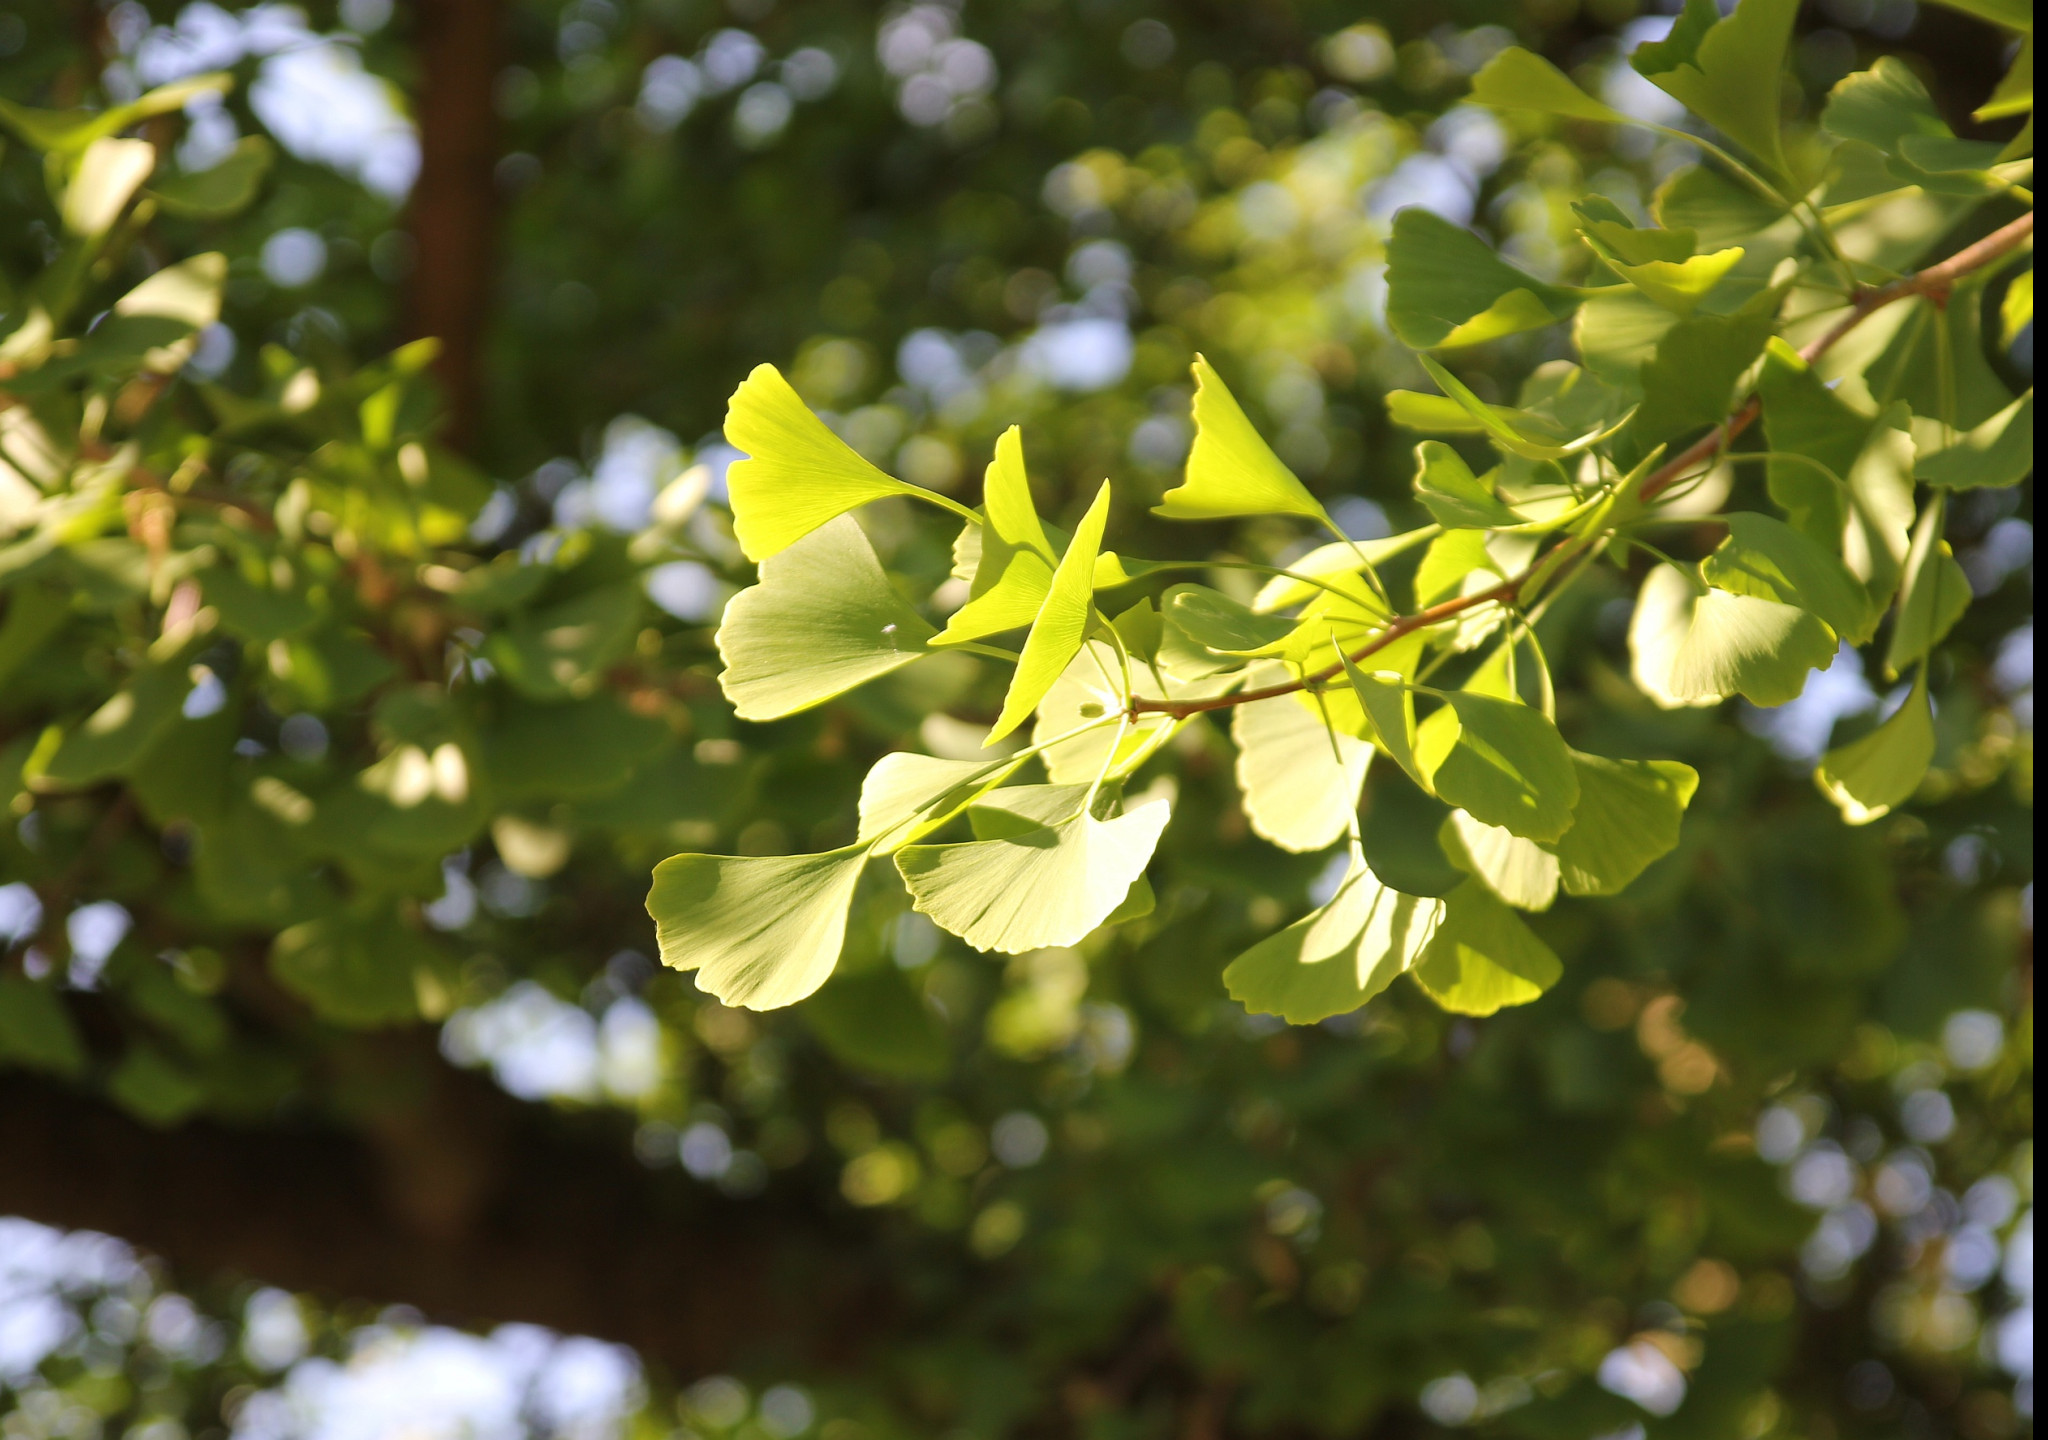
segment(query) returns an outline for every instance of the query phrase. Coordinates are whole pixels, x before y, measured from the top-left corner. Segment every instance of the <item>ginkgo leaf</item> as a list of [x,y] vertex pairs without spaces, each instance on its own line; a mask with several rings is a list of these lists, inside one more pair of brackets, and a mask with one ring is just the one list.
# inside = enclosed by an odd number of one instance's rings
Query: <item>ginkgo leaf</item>
[[1023,763],[1023,757],[998,761],[944,759],[908,752],[891,752],[876,763],[865,777],[860,791],[858,841],[871,845],[875,855],[886,855],[930,832],[1008,777]]
[[1477,819],[1531,840],[1553,840],[1567,830],[1579,792],[1569,750],[1553,723],[1540,711],[1519,702],[1459,690],[1446,695],[1444,704],[1416,727],[1415,760],[1430,789],[1447,803],[1470,812]]
[[1851,645],[1862,645],[1872,636],[1878,623],[1863,587],[1837,556],[1785,523],[1756,512],[1737,512],[1728,517],[1729,536],[1701,565],[1707,584],[1719,589],[1795,605],[1814,614]]
[[1413,583],[1415,602],[1418,607],[1428,607],[1460,593],[1467,576],[1482,570],[1491,582],[1506,578],[1486,548],[1487,534],[1480,529],[1450,529],[1433,540],[1416,571]]
[[1851,572],[1864,583],[1874,611],[1882,611],[1896,591],[1910,547],[1910,532],[1915,518],[1914,491],[1915,444],[1906,426],[1910,414],[1901,402],[1886,409],[1848,475],[1848,518],[1842,539],[1844,561]]
[[1035,619],[1051,583],[1057,558],[1034,506],[1025,467],[1019,427],[1012,426],[999,437],[992,462],[986,469],[983,507],[984,523],[978,527],[979,549],[967,603],[953,613],[938,643],[967,640],[1027,626]]
[[1486,404],[1447,369],[1426,354],[1417,357],[1426,371],[1477,423],[1481,431],[1505,451],[1529,460],[1555,460],[1577,454],[1610,437],[1628,423],[1628,416],[1610,426],[1574,437],[1565,435],[1546,419],[1531,412]]
[[1365,674],[1347,656],[1340,653],[1339,659],[1348,680],[1357,695],[1370,725],[1375,746],[1384,752],[1425,791],[1431,790],[1431,783],[1416,753],[1416,726],[1411,689],[1400,676],[1385,673]]
[[1424,990],[1444,1009],[1461,1014],[1481,1016],[1537,999],[1561,978],[1562,966],[1554,952],[1537,937],[1518,916],[1475,877],[1447,896],[1443,920],[1411,972]]
[[92,240],[110,230],[132,197],[156,166],[156,147],[146,140],[107,137],[93,141],[82,154],[63,197],[62,216],[67,231]]
[[727,483],[736,536],[747,559],[760,563],[845,512],[888,495],[911,495],[938,500],[933,493],[886,475],[852,449],[809,410],[774,365],[758,365],[731,395],[724,427],[726,440],[749,457],[728,468]]
[[1228,993],[1252,1012],[1277,1015],[1293,1024],[1308,1024],[1355,1010],[1386,989],[1396,976],[1409,969],[1434,936],[1443,914],[1443,901],[1404,894],[1382,884],[1354,849],[1350,869],[1330,902],[1239,956],[1223,971]]
[[1366,862],[1383,882],[1407,894],[1441,898],[1466,880],[1468,871],[1451,862],[1439,838],[1452,809],[1407,778],[1388,767],[1378,767],[1365,797],[1359,836]]
[[1685,571],[1668,563],[1652,567],[1640,588],[1631,617],[1628,639],[1631,656],[1631,676],[1639,688],[1662,708],[1714,705],[1726,697],[1716,692],[1679,692],[1674,686],[1672,672],[1676,657],[1688,634],[1702,586]]
[[[1971,118],[1978,123],[2030,112],[2034,109],[2034,37],[2029,29],[2012,64],[1986,103],[1975,110]],[[2031,20],[2031,4],[2018,7],[2023,8]]]
[[1695,254],[1696,234],[1692,231],[1636,228],[1624,218],[1595,218],[1584,201],[1577,207],[1584,222],[1580,232],[1588,245],[1616,274],[1662,306],[1682,316],[1692,314],[1701,300],[1744,259],[1746,250],[1733,246],[1707,254]]
[[129,681],[66,736],[46,765],[41,778],[50,785],[82,786],[108,778],[143,755],[167,727],[179,720],[180,708],[193,683],[182,663],[147,663]]
[[1639,374],[1644,397],[1628,432],[1641,452],[1694,430],[1720,423],[1732,408],[1738,383],[1760,355],[1772,333],[1772,317],[1769,313],[1749,312],[1728,315],[1697,314],[1679,321],[1658,339],[1654,353]]
[[1560,859],[1547,848],[1500,827],[1482,823],[1464,810],[1453,810],[1438,841],[1448,856],[1482,880],[1500,899],[1522,910],[1539,911],[1548,909],[1554,901],[1560,879]]
[[1814,774],[1819,788],[1841,811],[1845,822],[1857,826],[1876,820],[1913,797],[1932,762],[1936,744],[1925,666],[1898,710],[1865,737],[1827,752]]
[[[1230,733],[1238,751],[1234,772],[1243,797],[1245,814],[1256,834],[1283,849],[1298,853],[1321,851],[1341,840],[1351,824],[1372,752],[1371,744],[1331,725],[1317,705],[1317,697],[1298,692],[1234,707]],[[1271,663],[1254,666],[1246,677],[1248,687],[1257,688],[1291,679],[1288,667]]]
[[759,1010],[786,1006],[814,992],[832,974],[843,944],[848,909],[870,852],[864,843],[820,854],[753,857],[679,854],[657,864],[645,906],[655,922],[661,961],[674,969],[698,971],[697,986],[726,1004]]
[[1019,658],[1001,713],[984,744],[997,743],[1029,717],[1072,660],[1080,653],[1094,617],[1092,578],[1107,516],[1111,488],[1105,480],[1061,559]]
[[1640,45],[1631,56],[1632,68],[1747,149],[1778,179],[1789,175],[1781,138],[1781,91],[1797,0],[1741,0],[1725,20],[1714,0],[1687,0],[1684,11],[1665,39]]
[[1045,947],[1073,945],[1100,926],[1123,901],[1149,861],[1170,813],[1165,800],[1154,800],[1109,820],[1085,811],[1055,825],[1020,826],[1015,834],[951,844],[909,846],[896,853],[896,862],[917,910],[979,950],[1014,954]]
[[[1112,780],[1128,773],[1175,733],[1174,717],[1157,711],[1141,715],[1125,728],[1117,723],[1123,704],[1119,658],[1113,646],[1099,637],[1087,643],[1040,702],[1031,736],[1050,778],[1057,783],[1086,783],[1106,772]],[[1220,693],[1235,683],[1235,675],[1211,676],[1184,682],[1167,670],[1134,664],[1131,674],[1132,694],[1148,699],[1197,698]]]
[[2034,415],[2034,393],[2031,388],[2010,405],[1942,449],[1916,456],[1915,477],[1932,485],[1950,489],[2005,487],[2016,484],[2033,471]]
[[1887,671],[1895,676],[1926,655],[1943,639],[1968,608],[1972,597],[1971,581],[1941,536],[1946,508],[1938,495],[1927,507],[1914,534],[1901,586],[1898,610],[1886,656]]
[[1580,786],[1571,829],[1550,846],[1559,860],[1564,888],[1575,896],[1618,895],[1652,863],[1676,847],[1684,812],[1698,784],[1697,772],[1680,762],[1615,760],[1574,751],[1572,757]]
[[247,136],[238,140],[228,155],[205,170],[159,179],[147,192],[171,213],[203,219],[225,218],[242,210],[254,199],[273,162],[275,151],[270,141],[262,136]]
[[864,532],[851,516],[836,517],[761,563],[759,583],[735,595],[726,607],[716,642],[726,667],[719,682],[740,718],[756,721],[777,718],[813,706],[925,656],[934,629],[896,593]]
[[1632,123],[1629,117],[1594,99],[1548,61],[1521,47],[1509,47],[1492,58],[1474,77],[1469,99],[1474,103],[1504,109],[1525,109],[1599,123],[1622,125]]
[[1367,565],[1378,566],[1437,536],[1440,527],[1432,525],[1371,541],[1338,541],[1320,546],[1287,564],[1289,575],[1276,576],[1261,587],[1250,609],[1263,615],[1290,608],[1325,592],[1308,580],[1323,580],[1339,584],[1346,594],[1365,600],[1361,585],[1343,585],[1341,577],[1359,574]]
[[1799,697],[1810,670],[1829,668],[1838,648],[1835,636],[1808,611],[1771,600],[1710,588],[1693,603],[1687,628],[1669,664],[1669,693],[1692,702],[1740,693],[1758,706],[1773,707]]
[[1218,591],[1199,585],[1172,586],[1162,598],[1162,617],[1167,627],[1176,631],[1193,646],[1220,656],[1246,656],[1264,653],[1294,632],[1297,623],[1288,618],[1258,613]]
[[1478,236],[1418,205],[1397,212],[1387,248],[1388,324],[1403,342],[1419,350],[1468,345],[1567,319],[1579,302],[1579,291],[1546,283],[1506,263]]
[[1495,494],[1492,475],[1476,477],[1460,455],[1441,441],[1424,441],[1416,447],[1417,470],[1413,484],[1418,497],[1438,522],[1447,528],[1480,530],[1522,523],[1523,518]]
[[1809,539],[1831,550],[1838,548],[1849,508],[1846,492],[1827,477],[1847,477],[1863,453],[1876,421],[1844,401],[1784,340],[1775,337],[1769,342],[1757,384],[1766,438],[1772,451],[1783,456],[1804,457],[1813,464],[1787,458],[1768,461],[1767,482],[1772,499],[1786,511],[1791,524]]
[[1841,139],[1857,141],[1896,156],[1900,142],[1908,136],[1951,138],[1954,132],[1942,118],[1924,84],[1905,62],[1893,56],[1882,56],[1869,69],[1849,74],[1834,85],[1820,117],[1823,128]]
[[1192,364],[1197,387],[1192,409],[1196,432],[1182,484],[1167,492],[1153,513],[1172,519],[1204,519],[1267,514],[1292,514],[1320,522],[1328,520],[1324,509],[1262,439],[1212,366],[1199,354]]

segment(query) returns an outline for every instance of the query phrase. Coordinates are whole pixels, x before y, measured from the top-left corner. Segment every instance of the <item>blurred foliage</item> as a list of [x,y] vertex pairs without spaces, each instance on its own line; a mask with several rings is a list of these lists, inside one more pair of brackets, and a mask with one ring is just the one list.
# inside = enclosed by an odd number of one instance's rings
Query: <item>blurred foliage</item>
[[[335,1060],[361,1026],[440,1023],[443,1052],[531,1100],[632,1111],[639,1157],[744,1198],[783,1188],[871,1214],[908,1306],[856,1374],[743,1376],[809,1385],[826,1440],[905,1434],[1476,1433],[1525,1437],[2014,1435],[2031,1422],[2031,483],[1959,498],[1947,533],[1978,594],[1935,665],[1936,756],[1912,806],[1848,829],[1806,777],[1814,756],[1871,728],[1853,685],[1801,710],[1657,710],[1628,685],[1628,593],[1594,574],[1543,632],[1564,731],[1591,752],[1681,758],[1702,776],[1678,848],[1616,900],[1565,900],[1529,922],[1565,967],[1541,1001],[1480,1022],[1447,1016],[1405,986],[1314,1029],[1284,1029],[1226,999],[1222,966],[1306,906],[1325,861],[1277,852],[1251,834],[1220,727],[1184,731],[1150,918],[1067,947],[1000,959],[967,952],[882,887],[857,893],[839,974],[803,1006],[767,1017],[725,1008],[651,963],[645,872],[676,849],[781,855],[850,841],[861,774],[888,750],[972,748],[1002,698],[992,669],[933,659],[813,712],[761,725],[736,720],[719,692],[711,623],[750,574],[721,503],[723,398],[764,357],[884,469],[964,498],[1001,428],[1026,424],[1040,509],[1065,526],[1109,475],[1123,551],[1293,559],[1307,544],[1289,521],[1169,528],[1133,518],[1171,484],[1190,443],[1188,362],[1203,351],[1338,523],[1366,534],[1425,522],[1381,396],[1424,379],[1384,330],[1387,220],[1416,201],[1476,225],[1543,280],[1577,278],[1576,202],[1596,193],[1639,222],[1658,183],[1700,156],[1687,140],[1464,106],[1470,75],[1518,39],[1625,106],[1633,7],[1467,4],[1362,20],[1346,6],[913,8],[580,3],[511,10],[489,420],[473,456],[437,444],[428,345],[398,346],[409,243],[388,184],[301,154],[255,104],[269,53],[242,41],[200,55],[234,87],[126,125],[160,167],[109,229],[59,214],[72,175],[16,136],[0,156],[6,305],[0,487],[0,885],[0,1059],[83,1086],[155,1124],[312,1114],[348,1126],[395,1102]],[[152,1335],[86,1285],[69,1297],[84,1323],[31,1373],[4,1374],[10,1438],[174,1420],[202,1432],[279,1368]],[[1943,114],[1965,137],[2007,139],[2016,121],[1969,122],[1999,72],[2001,32],[1970,17],[1842,0],[1800,33],[1791,132],[1810,135],[1829,86],[1889,51],[1926,67]],[[0,20],[0,96],[51,111],[130,102],[159,80],[142,58],[200,8],[19,6]],[[1962,364],[2015,392],[2030,380],[2031,336],[2009,270],[1958,313]],[[656,1374],[638,1430],[774,1434],[741,1391]],[[881,559],[920,597],[947,579],[952,536],[889,499],[863,514]],[[415,83],[407,15],[364,1],[296,23],[316,36],[355,26],[368,75]],[[1567,342],[1538,330],[1460,354],[1458,373],[1495,401]],[[273,163],[248,145],[249,202],[199,161],[276,129]],[[364,1315],[340,1313],[309,1342],[343,1355]],[[242,1293],[188,1279],[217,1316],[244,1314]]]

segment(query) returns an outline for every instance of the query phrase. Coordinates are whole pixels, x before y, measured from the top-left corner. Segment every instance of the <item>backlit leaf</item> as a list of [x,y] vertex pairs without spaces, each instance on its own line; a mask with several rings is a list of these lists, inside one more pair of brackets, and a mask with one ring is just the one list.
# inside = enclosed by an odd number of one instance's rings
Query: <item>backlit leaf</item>
[[1916,456],[1915,478],[1946,489],[1959,489],[2013,486],[2033,471],[2034,415],[2034,391],[2030,389],[2010,405],[1975,428],[1956,437],[1953,445]]
[[1714,705],[1725,697],[1717,693],[1681,693],[1674,688],[1672,671],[1679,651],[1689,632],[1702,587],[1685,571],[1667,563],[1652,567],[1640,588],[1631,618],[1628,638],[1631,655],[1631,675],[1639,689],[1664,708]]
[[[1299,853],[1324,850],[1344,837],[1353,817],[1372,752],[1370,743],[1328,724],[1314,696],[1296,693],[1234,707],[1230,733],[1238,751],[1234,772],[1243,797],[1246,817],[1257,834],[1283,849]],[[1269,663],[1254,666],[1247,676],[1247,687],[1256,688],[1289,680],[1291,672],[1283,665]]]
[[1722,590],[1774,600],[1812,612],[1852,645],[1864,644],[1876,629],[1877,619],[1863,587],[1831,549],[1825,549],[1785,523],[1756,512],[1738,512],[1728,517],[1729,537],[1703,562],[1702,573],[1709,585]]
[[1339,654],[1343,670],[1359,699],[1370,725],[1374,744],[1384,752],[1425,791],[1432,787],[1416,751],[1417,724],[1414,716],[1412,692],[1399,675],[1365,674],[1346,656]]
[[765,364],[756,367],[731,396],[724,428],[727,441],[750,457],[729,467],[727,481],[736,535],[747,558],[758,563],[847,511],[888,495],[933,496],[928,492],[888,476],[858,454],[811,412],[776,368]]
[[1973,591],[1968,577],[1941,536],[1946,509],[1939,496],[1927,506],[1915,531],[1905,567],[1898,608],[1886,656],[1887,671],[1895,676],[1926,655],[1945,637],[1969,606]]
[[[1363,595],[1363,586],[1344,583],[1343,577],[1359,574],[1367,563],[1378,566],[1433,538],[1438,532],[1437,526],[1429,526],[1372,541],[1337,541],[1317,547],[1285,566],[1294,575],[1333,582],[1349,594]],[[1316,586],[1287,576],[1276,576],[1260,588],[1251,608],[1257,614],[1268,614],[1298,605],[1324,592]]]
[[1722,421],[1734,406],[1737,383],[1758,357],[1772,333],[1772,317],[1765,312],[1723,316],[1699,314],[1680,321],[1662,336],[1651,359],[1642,368],[1640,382],[1645,396],[1628,433],[1640,451]]
[[1803,609],[1758,597],[1709,588],[1691,607],[1690,622],[1670,662],[1669,691],[1689,704],[1739,693],[1761,707],[1780,705],[1800,696],[1809,670],[1828,668],[1837,652],[1837,640],[1822,623]]
[[860,795],[858,840],[873,846],[875,854],[885,855],[929,832],[1012,774],[1022,761],[948,760],[900,750],[885,756],[872,767],[863,781]]
[[1473,103],[1505,109],[1526,109],[1604,124],[1629,124],[1631,119],[1590,96],[1548,61],[1521,47],[1508,47],[1489,61],[1474,77],[1470,99]]
[[1462,691],[1449,693],[1444,704],[1417,727],[1415,758],[1432,791],[1447,803],[1470,812],[1476,819],[1533,840],[1554,840],[1569,827],[1578,792],[1570,752],[1553,723],[1537,709],[1518,702]]
[[147,192],[173,214],[210,219],[223,218],[239,212],[254,199],[274,160],[274,146],[263,136],[247,136],[240,139],[226,157],[204,171],[160,178]]
[[1500,827],[1484,824],[1463,810],[1453,810],[1439,842],[1456,863],[1461,862],[1499,898],[1520,909],[1535,911],[1547,910],[1554,901],[1560,878],[1559,858],[1537,842],[1519,837]]
[[1454,1013],[1481,1016],[1537,999],[1561,977],[1562,966],[1554,952],[1532,933],[1520,918],[1475,877],[1447,896],[1444,918],[1413,969],[1414,978],[1441,1007]]
[[1275,1014],[1294,1024],[1308,1024],[1356,1009],[1386,989],[1396,976],[1409,969],[1436,932],[1443,913],[1443,901],[1404,894],[1383,885],[1354,850],[1350,869],[1332,901],[1237,957],[1223,972],[1230,995],[1254,1013]]
[[770,720],[813,706],[926,655],[934,630],[895,590],[860,525],[850,516],[839,516],[762,562],[759,583],[735,595],[726,607],[716,640],[726,667],[720,684],[741,719]]
[[1566,434],[1542,417],[1528,411],[1488,405],[1480,400],[1461,380],[1427,354],[1417,357],[1432,379],[1475,420],[1489,439],[1511,454],[1533,460],[1555,460],[1578,454],[1612,435],[1619,424],[1574,437]]
[[979,549],[968,602],[951,616],[937,643],[972,639],[1030,625],[1044,602],[1057,560],[1031,496],[1018,427],[1009,427],[997,441],[994,458],[987,468],[984,487],[984,523],[978,527]]
[[[1100,926],[1123,901],[1149,861],[1170,813],[1166,802],[1156,799],[1118,817],[1103,819],[1085,811],[1055,825],[1032,824],[995,838],[940,845],[913,845],[896,852],[896,862],[918,910],[980,950],[1015,954],[1044,947],[1073,945]],[[1060,786],[1070,807],[1077,806],[1086,788]]]
[[1416,447],[1417,469],[1413,484],[1418,497],[1438,522],[1448,528],[1484,529],[1521,523],[1523,518],[1495,495],[1491,475],[1477,478],[1457,452],[1441,441],[1424,441]]
[[1584,896],[1620,894],[1644,869],[1677,846],[1684,812],[1698,784],[1694,769],[1676,761],[1615,760],[1574,751],[1572,758],[1579,782],[1579,797],[1571,828],[1550,847],[1559,859],[1563,884],[1569,894]]
[[107,137],[95,141],[85,149],[63,197],[62,214],[66,229],[79,236],[94,240],[112,228],[134,194],[156,165],[156,147],[146,140]]
[[1418,350],[1467,345],[1542,326],[1567,318],[1578,305],[1579,292],[1543,282],[1503,262],[1481,238],[1417,205],[1397,213],[1387,249],[1388,323],[1400,340]]
[[1689,0],[1666,39],[1640,45],[1631,56],[1632,68],[1742,145],[1777,179],[1788,175],[1780,128],[1787,51],[1798,0],[1742,0],[1724,20],[1714,0]]
[[737,857],[697,854],[675,855],[656,865],[646,907],[655,923],[662,962],[675,969],[698,971],[697,986],[729,1005],[761,1010],[788,1005],[813,993],[831,975],[843,944],[848,908],[868,856],[867,845],[859,844],[816,855]]
[[1050,588],[1027,638],[999,716],[985,743],[994,743],[1010,733],[1030,715],[1082,648],[1094,617],[1092,578],[1108,511],[1111,487],[1104,481],[1054,573]]
[[1197,388],[1192,411],[1196,432],[1182,484],[1167,492],[1153,512],[1168,518],[1203,519],[1266,514],[1291,514],[1318,521],[1326,519],[1322,506],[1272,451],[1253,426],[1209,362],[1198,354],[1193,365]]
[[[1875,421],[1839,397],[1788,344],[1775,337],[1769,342],[1758,384],[1765,435],[1772,452],[1805,457],[1846,480],[1871,437]],[[1772,499],[1787,512],[1791,525],[1812,541],[1832,551],[1839,546],[1848,506],[1847,494],[1812,465],[1786,460],[1768,461],[1767,482]]]
[[1899,710],[1863,738],[1827,752],[1814,775],[1821,791],[1840,808],[1845,822],[1857,826],[1876,820],[1912,797],[1925,776],[1935,751],[1935,734],[1924,666]]

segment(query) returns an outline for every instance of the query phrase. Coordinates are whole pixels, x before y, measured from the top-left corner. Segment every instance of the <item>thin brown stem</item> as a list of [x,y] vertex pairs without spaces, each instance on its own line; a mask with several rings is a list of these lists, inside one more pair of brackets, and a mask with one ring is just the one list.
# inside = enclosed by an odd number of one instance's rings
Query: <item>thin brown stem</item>
[[[1943,302],[1959,278],[1994,263],[2031,238],[2035,220],[2031,211],[1939,263],[1886,285],[1863,290],[1852,299],[1849,314],[1799,352],[1808,364],[1824,354],[1871,314],[1898,300],[1924,295]],[[1347,658],[1353,666],[1412,632],[1443,622],[1480,605],[1514,599],[1528,582],[1566,558],[1565,549],[1584,544],[1575,537],[1553,547],[1517,575],[1483,591],[1444,602],[1395,619]],[[1639,493],[1645,503],[1716,457],[1761,415],[1762,398],[1752,393],[1727,419],[1647,476]],[[1343,673],[1341,662],[1283,683],[1201,699],[1178,700],[1131,697],[1128,715],[1165,714],[1178,719],[1316,688]]]

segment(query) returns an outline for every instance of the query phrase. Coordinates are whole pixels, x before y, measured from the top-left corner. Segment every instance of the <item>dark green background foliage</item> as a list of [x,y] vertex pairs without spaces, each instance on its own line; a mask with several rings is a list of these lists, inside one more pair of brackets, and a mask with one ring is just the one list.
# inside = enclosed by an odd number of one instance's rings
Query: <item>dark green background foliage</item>
[[[764,360],[882,468],[971,504],[1000,431],[1022,423],[1039,512],[1071,530],[1106,475],[1119,554],[1286,563],[1316,540],[1290,519],[1164,524],[1147,513],[1180,475],[1198,351],[1338,522],[1371,535],[1429,523],[1386,392],[1430,385],[1385,318],[1389,211],[1429,199],[1547,279],[1600,285],[1576,231],[1609,212],[1635,217],[1697,149],[1644,131],[1466,106],[1473,73],[1509,43],[1540,52],[1598,92],[1642,31],[1632,0],[1404,5],[1032,3],[896,9],[791,0],[376,7],[306,17],[344,34],[412,114],[454,220],[261,140],[244,204],[181,203],[180,114],[128,117],[166,158],[112,231],[68,236],[32,116],[11,110],[0,174],[0,729],[0,1212],[132,1238],[162,1267],[65,1294],[82,1327],[31,1371],[0,1376],[10,1438],[167,1422],[220,1434],[283,1362],[120,1316],[173,1284],[229,1328],[298,1290],[316,1353],[403,1342],[412,1326],[530,1321],[636,1346],[648,1378],[633,1434],[797,1433],[705,1377],[806,1387],[823,1437],[1485,1434],[1521,1437],[2008,1437],[2032,1425],[2014,1337],[2032,1308],[2031,482],[1956,492],[1945,531],[1977,594],[1929,665],[1936,753],[1912,803],[1854,828],[1813,787],[1812,760],[1874,727],[1843,659],[1790,710],[1657,708],[1630,683],[1629,607],[1650,561],[1590,572],[1539,625],[1562,733],[1590,754],[1682,760],[1700,774],[1677,847],[1615,899],[1565,899],[1527,922],[1564,964],[1547,995],[1481,1020],[1447,1014],[1407,984],[1319,1025],[1290,1028],[1228,999],[1223,967],[1329,893],[1329,858],[1270,847],[1240,809],[1227,724],[1195,723],[1133,785],[1175,795],[1149,878],[1157,908],[1066,949],[979,955],[923,920],[881,866],[861,880],[834,978],[792,1009],[730,1010],[655,963],[647,872],[675,851],[784,856],[851,842],[862,775],[894,749],[967,754],[1002,707],[1005,667],[935,658],[788,719],[739,721],[719,687],[718,606],[753,579],[721,499],[725,397]],[[2017,115],[1974,121],[2026,13],[1833,0],[1801,14],[1783,101],[1798,164],[1837,81],[1897,54],[1964,139],[2008,141]],[[0,99],[51,112],[132,100],[136,60],[178,8],[22,4],[0,18]],[[1973,425],[2031,384],[2031,249],[1949,308],[1950,374],[1902,375]],[[1891,169],[1930,197],[1876,252],[1898,272],[1945,256],[2022,212],[2011,191]],[[861,518],[906,601],[947,581],[956,527],[889,498]],[[1556,325],[1458,350],[1453,370],[1499,403],[1572,342]],[[1383,763],[1366,782],[1365,847],[1390,866],[1444,811]],[[156,271],[225,256],[217,323],[202,282],[179,305],[116,303]],[[1658,439],[1702,432],[1736,379],[1694,404],[1692,368],[1653,387]],[[677,55],[710,72],[755,37],[762,60],[676,118]],[[262,57],[229,55],[225,113],[255,137]],[[949,101],[899,48],[965,36]],[[1059,344],[1092,335],[1130,358],[1063,387]],[[1729,511],[1799,492],[1761,464],[1737,466]],[[1697,560],[1723,533],[1706,517],[1658,540]],[[457,327],[437,367],[426,318]],[[489,282],[452,310],[450,276]]]

